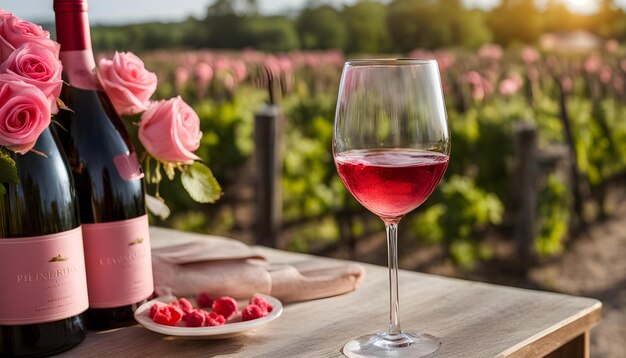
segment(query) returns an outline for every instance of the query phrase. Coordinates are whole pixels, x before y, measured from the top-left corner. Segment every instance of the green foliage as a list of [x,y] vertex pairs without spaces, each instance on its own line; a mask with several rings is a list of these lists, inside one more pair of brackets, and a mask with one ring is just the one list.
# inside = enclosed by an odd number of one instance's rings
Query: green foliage
[[238,90],[230,101],[205,100],[193,106],[201,120],[201,128],[204,134],[201,143],[201,148],[195,153],[205,160],[216,174],[220,182],[226,183],[230,181],[233,170],[243,164],[247,158],[251,155],[254,148],[253,137],[253,131],[254,125],[253,114],[262,104],[265,98],[265,92],[243,87]]
[[222,196],[221,188],[211,171],[207,166],[199,162],[194,162],[189,168],[182,173],[181,180],[184,188],[195,201],[201,203],[213,203]]
[[589,182],[592,186],[601,185],[605,179],[617,174],[626,166],[626,160],[623,154],[626,147],[623,141],[626,137],[626,126],[618,110],[615,109],[615,103],[611,100],[605,100],[601,102],[593,103],[587,100],[570,101],[573,117],[573,130],[576,136],[576,146],[579,167],[587,174]]
[[98,51],[110,50],[121,51],[127,51],[131,50],[135,51],[175,47],[180,45],[185,39],[189,29],[189,24],[194,22],[189,20],[186,22],[162,24],[164,23],[149,23],[118,26],[94,26],[91,33],[93,48]]
[[292,20],[282,16],[273,16],[271,17],[257,17],[252,19],[247,23],[246,28],[250,38],[248,46],[253,46],[258,50],[270,52],[283,52],[295,50],[300,48],[300,44],[298,34],[296,30],[294,22]]
[[490,12],[488,19],[489,26],[492,30],[495,42],[506,45],[516,42],[531,43],[536,42],[541,34],[543,23],[540,11],[536,7],[533,1],[529,0],[503,0],[500,5]]
[[4,148],[0,148],[0,183],[13,184],[19,184],[19,179],[17,175],[17,171],[15,162],[12,158],[10,152]]
[[446,0],[435,2],[427,2],[420,0],[394,0],[388,7],[388,18],[387,22],[392,41],[395,45],[396,49],[405,52],[415,49],[416,47],[433,48],[456,45],[470,47],[476,47],[491,40],[491,34],[480,12],[466,10],[458,0]]
[[332,154],[330,150],[333,130],[334,110],[334,99],[327,93],[313,97],[305,96],[292,98],[286,109],[286,114],[289,122],[285,137],[283,185],[283,203],[284,219],[288,221],[308,217],[314,217],[328,212],[332,209],[340,207],[345,197],[345,188],[336,174]]
[[346,26],[348,34],[348,40],[345,47],[346,52],[351,53],[380,53],[390,50],[390,39],[386,19],[386,7],[382,4],[378,2],[370,0],[366,0],[347,7],[343,11],[343,16]]
[[427,242],[445,242],[448,246],[453,259],[459,264],[468,265],[483,255],[478,239],[474,236],[478,230],[483,229],[488,225],[495,225],[501,222],[504,208],[502,203],[497,196],[477,187],[474,181],[469,177],[453,176],[441,185],[441,194],[440,201],[421,211],[411,225],[418,238]]
[[0,147],[0,197],[4,196],[6,192],[5,184],[19,184],[19,179],[17,175],[17,170],[15,161],[12,158],[10,152],[3,147]]
[[561,252],[563,247],[563,242],[566,236],[570,217],[571,194],[564,183],[556,175],[552,174],[547,179],[546,184],[539,196],[538,210],[539,226],[539,232],[535,240],[535,249],[542,255],[552,255]]
[[305,8],[298,17],[297,26],[303,49],[328,49],[343,48],[348,40],[348,35],[347,30],[341,15],[338,10],[329,5],[322,5],[322,6],[311,8]]
[[250,47],[265,51],[280,52],[298,49],[341,49],[347,53],[362,54],[387,53],[394,51],[408,52],[416,48],[439,48],[447,46],[474,48],[491,41],[504,45],[520,43],[536,43],[541,34],[584,30],[606,38],[626,39],[626,24],[624,11],[610,0],[601,0],[598,13],[589,16],[573,14],[561,1],[548,1],[541,5],[531,0],[505,0],[489,11],[467,9],[461,0],[426,1],[422,0],[363,0],[341,7],[313,1],[298,14],[261,16],[255,1],[237,0],[216,0],[208,9],[206,17],[202,19],[189,18],[179,23],[150,23],[138,25],[110,26],[94,26],[91,31],[95,50],[144,50],[162,48],[204,48],[239,49]]
[[288,248],[291,251],[306,253],[310,252],[316,246],[327,244],[337,241],[339,235],[336,222],[331,218],[325,218],[324,220],[310,224],[300,228],[295,232],[293,234],[294,238],[291,242]]

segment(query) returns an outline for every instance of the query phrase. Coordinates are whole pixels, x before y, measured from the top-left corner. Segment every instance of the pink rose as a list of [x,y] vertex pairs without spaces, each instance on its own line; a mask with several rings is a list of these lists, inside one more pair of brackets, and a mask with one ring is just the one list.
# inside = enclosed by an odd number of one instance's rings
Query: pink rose
[[200,130],[200,119],[193,109],[179,97],[164,101],[153,102],[146,111],[142,114],[138,134],[140,140],[148,152],[161,161],[190,163],[200,158],[193,153],[199,147],[202,134]]
[[5,59],[11,54],[9,50],[18,48],[26,43],[35,43],[50,50],[57,56],[61,46],[56,42],[50,39],[50,34],[40,26],[21,19],[9,13],[4,13],[0,15],[0,62]]
[[116,52],[112,60],[105,59],[101,59],[98,66],[98,77],[105,91],[109,97],[116,110],[120,114],[135,114],[146,110],[149,104],[149,99],[155,91],[157,86],[157,75],[146,70],[144,64],[140,58],[129,52],[124,52],[120,53]]
[[15,49],[4,37],[4,31],[3,29],[5,20],[13,14],[4,11],[4,10],[0,9],[0,62],[4,61],[13,51]]
[[14,51],[4,63],[0,64],[0,73],[6,73],[15,75],[25,82],[35,86],[40,89],[49,100],[55,109],[56,99],[60,94],[63,82],[61,77],[62,69],[62,64],[55,54],[47,48],[38,46],[37,44],[26,43]]
[[0,145],[4,146],[17,152],[23,154],[29,151],[35,144],[40,134],[47,128],[51,121],[50,104],[43,92],[33,85],[20,81],[20,79],[14,75],[8,74],[0,74]]

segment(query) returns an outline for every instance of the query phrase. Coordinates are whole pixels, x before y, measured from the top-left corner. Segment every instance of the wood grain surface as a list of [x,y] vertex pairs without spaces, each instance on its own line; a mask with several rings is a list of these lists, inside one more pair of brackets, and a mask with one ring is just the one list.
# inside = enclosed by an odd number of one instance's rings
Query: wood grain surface
[[[600,319],[601,303],[594,299],[494,285],[405,271],[400,271],[400,311],[403,330],[415,330],[439,337],[443,343],[440,350],[429,357],[455,357],[472,358],[501,357],[560,357],[588,357],[588,332]],[[168,337],[146,330],[138,325],[106,332],[90,332],[86,340],[77,347],[61,355],[67,357],[263,357],[271,358],[292,357],[341,357],[341,347],[350,339],[360,335],[384,330],[388,323],[388,301],[387,268],[364,264],[367,274],[360,288],[352,293],[335,297],[287,305],[282,316],[263,328],[232,338],[220,340],[196,340]],[[257,251],[274,263],[292,263],[333,264],[337,260],[256,247]],[[200,235],[152,227],[151,234],[154,247],[208,238]]]

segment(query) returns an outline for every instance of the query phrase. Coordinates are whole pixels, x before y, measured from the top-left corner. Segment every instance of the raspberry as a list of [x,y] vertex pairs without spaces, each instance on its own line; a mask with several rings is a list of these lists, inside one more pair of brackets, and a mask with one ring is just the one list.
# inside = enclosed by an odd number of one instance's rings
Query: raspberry
[[206,311],[199,309],[195,309],[187,313],[187,315],[186,322],[188,327],[200,327],[204,326],[207,319]]
[[174,302],[173,302],[166,306],[167,307],[168,307],[170,311],[174,312],[176,314],[181,316],[181,319],[184,315],[184,312],[180,306]]
[[167,306],[165,303],[161,302],[155,302],[151,307],[149,313],[149,317],[153,319],[158,310],[162,307]]
[[178,307],[172,304],[160,307],[155,314],[153,320],[157,323],[170,326],[174,326],[182,320],[183,314],[182,310]]
[[192,311],[194,309],[193,306],[189,300],[185,298],[179,298],[177,301],[178,306],[180,307],[185,315]]
[[271,304],[266,300],[263,298],[259,296],[254,296],[249,300],[249,304],[258,306],[262,309],[267,313],[272,312],[273,308]]
[[198,307],[203,308],[207,307],[211,307],[213,303],[213,299],[205,292],[201,292],[196,298],[196,300]]
[[267,315],[267,311],[255,304],[253,304],[246,306],[242,311],[242,321],[246,321],[255,319],[263,317]]
[[226,320],[223,316],[214,312],[210,312],[210,313],[205,311],[205,318],[206,316],[205,326],[220,326],[225,324]]
[[231,297],[221,297],[214,301],[212,306],[214,312],[223,316],[227,320],[231,318],[236,314],[238,310],[238,306],[236,301]]

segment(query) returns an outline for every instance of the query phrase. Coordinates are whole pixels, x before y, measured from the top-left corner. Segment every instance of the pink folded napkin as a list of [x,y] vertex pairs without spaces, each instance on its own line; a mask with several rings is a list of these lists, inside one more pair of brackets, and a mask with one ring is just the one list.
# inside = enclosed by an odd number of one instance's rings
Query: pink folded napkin
[[157,294],[162,295],[172,294],[177,296],[194,295],[205,292],[213,296],[231,296],[235,298],[247,298],[257,292],[273,296],[284,302],[295,302],[333,296],[356,290],[366,271],[361,265],[349,263],[345,264],[311,263],[303,265],[271,264],[247,245],[235,240],[211,237],[184,244],[154,249],[152,251],[154,281]]

